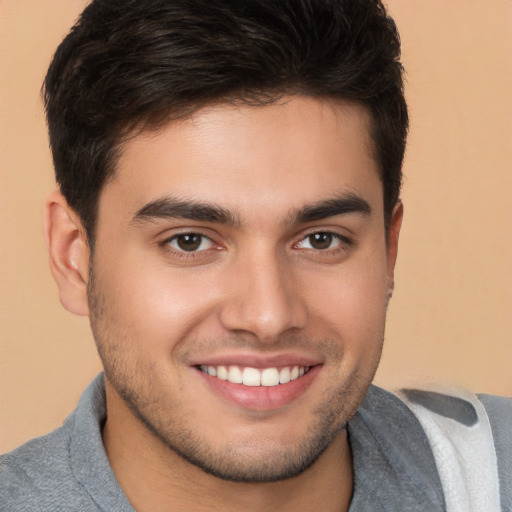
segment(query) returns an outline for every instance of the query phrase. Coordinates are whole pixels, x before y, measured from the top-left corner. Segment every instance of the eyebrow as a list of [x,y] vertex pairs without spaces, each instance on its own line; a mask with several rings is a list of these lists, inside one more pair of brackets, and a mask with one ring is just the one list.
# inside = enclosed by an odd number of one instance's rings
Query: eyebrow
[[131,222],[134,223],[141,222],[150,222],[158,219],[179,218],[197,221],[203,221],[228,225],[231,226],[236,226],[240,224],[238,217],[228,210],[217,205],[208,203],[193,201],[181,200],[167,196],[150,202],[137,211]]
[[352,193],[344,193],[333,198],[307,205],[291,214],[290,224],[298,223],[297,224],[317,221],[340,215],[355,214],[360,214],[366,216],[371,215],[372,211],[370,204],[364,199]]
[[[241,225],[241,221],[237,215],[230,211],[213,203],[209,203],[178,199],[167,196],[150,202],[137,211],[130,223],[149,222],[160,219],[177,218],[221,224],[236,227]],[[285,224],[302,224],[322,220],[340,215],[355,214],[370,215],[372,211],[369,203],[362,198],[352,193],[345,193],[338,196],[315,203],[308,204],[297,210],[293,210]]]

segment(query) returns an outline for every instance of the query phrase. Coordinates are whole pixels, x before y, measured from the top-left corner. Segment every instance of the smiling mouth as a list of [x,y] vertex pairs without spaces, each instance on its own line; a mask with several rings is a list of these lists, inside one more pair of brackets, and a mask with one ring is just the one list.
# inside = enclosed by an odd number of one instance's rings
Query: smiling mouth
[[202,372],[218,379],[232,383],[252,387],[263,386],[268,387],[277,386],[281,384],[286,384],[299,378],[306,374],[311,370],[312,366],[298,366],[298,365],[279,368],[273,367],[259,369],[251,367],[227,366],[220,365],[218,366],[201,365],[197,368]]

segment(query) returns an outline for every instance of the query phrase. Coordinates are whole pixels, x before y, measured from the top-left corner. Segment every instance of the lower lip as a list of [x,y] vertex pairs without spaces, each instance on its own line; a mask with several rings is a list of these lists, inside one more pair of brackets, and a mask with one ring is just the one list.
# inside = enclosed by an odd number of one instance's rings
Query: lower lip
[[255,411],[265,411],[279,408],[299,398],[308,388],[319,373],[321,369],[321,365],[317,365],[312,367],[305,375],[287,383],[274,386],[248,386],[233,383],[213,377],[197,369],[199,375],[212,391],[226,401],[238,407]]

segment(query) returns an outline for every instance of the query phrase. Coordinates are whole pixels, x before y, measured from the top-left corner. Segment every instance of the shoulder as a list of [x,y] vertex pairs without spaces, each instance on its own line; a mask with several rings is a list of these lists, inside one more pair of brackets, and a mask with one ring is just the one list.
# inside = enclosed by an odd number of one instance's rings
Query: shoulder
[[462,390],[429,390],[407,389],[395,394],[371,386],[352,423],[351,442],[356,450],[352,453],[367,463],[359,467],[376,466],[367,454],[371,453],[373,458],[380,449],[386,463],[379,466],[383,468],[392,469],[404,488],[403,482],[409,479],[412,485],[405,489],[400,489],[401,494],[417,492],[415,483],[420,482],[425,496],[414,495],[415,504],[422,498],[426,504],[421,510],[445,509],[450,512],[465,512],[469,510],[485,510],[491,512],[512,511],[512,399],[486,395],[478,395]]
[[399,396],[419,420],[428,438],[432,448],[447,500],[448,510],[457,510],[455,503],[462,510],[466,507],[490,510],[512,510],[512,399],[488,395],[478,395],[462,390],[441,391],[408,389],[400,391]]
[[115,487],[116,483],[108,464],[101,440],[101,422],[104,415],[103,379],[101,375],[88,386],[84,392],[77,407],[60,428],[44,436],[31,440],[13,451],[0,457],[0,512],[42,511],[47,512],[62,512],[72,510],[87,512],[100,510],[92,496],[91,488],[96,489],[100,497],[105,486]]
[[71,416],[63,426],[49,434],[32,440],[11,452],[0,457],[0,511],[20,511],[59,510],[60,496],[68,496],[75,495],[79,504],[82,490],[73,475],[69,453],[70,431],[73,420]]

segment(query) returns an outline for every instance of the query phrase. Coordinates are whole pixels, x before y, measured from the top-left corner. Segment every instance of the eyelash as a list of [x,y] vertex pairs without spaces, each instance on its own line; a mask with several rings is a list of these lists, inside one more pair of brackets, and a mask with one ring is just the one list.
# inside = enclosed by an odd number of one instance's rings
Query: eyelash
[[320,249],[313,247],[305,248],[305,250],[313,251],[327,255],[337,253],[341,251],[346,251],[349,247],[353,245],[353,241],[349,238],[338,233],[326,230],[320,231],[314,231],[307,234],[298,242],[293,246],[296,247],[305,242],[309,240],[311,246],[311,237],[316,236],[314,235],[320,236],[321,235],[330,237],[330,241],[329,246],[335,239],[338,243],[336,247],[332,248],[328,248]]
[[[161,247],[175,257],[184,258],[195,258],[199,256],[199,254],[206,252],[213,249],[216,245],[212,238],[200,232],[190,231],[176,234],[166,239],[159,243]],[[177,240],[181,237],[186,237],[189,236],[196,236],[200,238],[200,242],[199,247],[207,240],[209,240],[213,246],[206,249],[199,250],[187,251],[183,249],[172,247],[171,243]]]
[[[194,258],[199,257],[202,253],[206,253],[211,250],[219,250],[219,247],[212,238],[200,232],[190,231],[176,234],[160,242],[159,245],[173,256],[181,258]],[[327,256],[337,254],[341,252],[345,252],[355,243],[351,239],[336,232],[325,230],[313,231],[305,235],[297,242],[293,244],[293,248],[300,248],[300,244],[308,241],[311,242],[311,236],[320,235],[331,237],[329,245],[336,239],[338,242],[337,246],[333,248],[318,249],[311,247],[302,249]],[[183,249],[173,247],[171,243],[176,241],[181,237],[186,237],[189,236],[195,236],[200,238],[199,247],[207,240],[211,242],[211,246],[205,249],[188,251]]]

